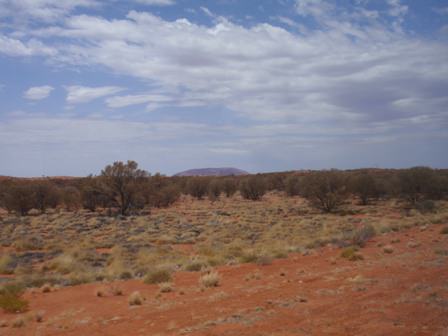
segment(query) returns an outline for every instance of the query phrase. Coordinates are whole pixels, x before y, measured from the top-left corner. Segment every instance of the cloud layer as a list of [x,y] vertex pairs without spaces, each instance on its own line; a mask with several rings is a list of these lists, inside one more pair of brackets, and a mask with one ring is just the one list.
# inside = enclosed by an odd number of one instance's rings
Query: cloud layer
[[[0,14],[9,24],[8,29],[0,29],[0,52],[10,57],[39,57],[52,68],[105,73],[114,78],[132,80],[132,87],[118,81],[94,85],[87,80],[77,81],[75,86],[68,76],[64,84],[67,93],[65,103],[74,110],[79,103],[87,108],[95,100],[101,101],[108,113],[76,116],[76,109],[72,121],[47,115],[42,122],[27,123],[25,118],[9,121],[2,131],[34,128],[35,142],[57,143],[63,134],[73,134],[69,141],[104,143],[124,140],[136,143],[152,143],[163,139],[175,146],[181,144],[204,150],[204,143],[208,143],[207,152],[231,156],[238,160],[241,154],[258,158],[259,149],[288,166],[288,158],[279,158],[276,148],[283,148],[291,156],[304,150],[334,146],[393,145],[405,140],[413,144],[446,141],[448,121],[448,45],[444,39],[431,39],[406,30],[405,24],[411,9],[398,0],[384,0],[379,7],[367,6],[368,1],[354,1],[343,7],[326,0],[297,0],[292,3],[290,15],[249,24],[218,15],[207,9],[208,15],[196,10],[207,18],[197,22],[180,11],[175,20],[145,10],[177,7],[181,3],[170,0],[134,0],[141,6],[122,15],[101,15],[101,9],[107,8],[106,3],[92,0],[56,1],[0,0]],[[51,93],[48,87],[32,87],[23,96],[28,99],[43,99]],[[76,132],[82,133],[90,122],[101,132],[76,140]],[[192,116],[187,123],[182,111],[207,113],[207,117]],[[51,132],[44,126],[45,122],[57,125],[62,133]],[[139,120],[134,120],[123,111],[138,111]],[[13,18],[12,12],[20,10],[22,18]],[[143,114],[152,120],[150,125],[141,120]],[[224,111],[223,122],[216,111]],[[332,156],[332,151],[324,152],[323,156]]]
[[123,88],[114,86],[94,87],[90,87],[75,85],[73,86],[67,86],[66,89],[67,93],[66,102],[71,105],[75,104],[86,103],[99,98],[109,96],[117,93],[124,90]]

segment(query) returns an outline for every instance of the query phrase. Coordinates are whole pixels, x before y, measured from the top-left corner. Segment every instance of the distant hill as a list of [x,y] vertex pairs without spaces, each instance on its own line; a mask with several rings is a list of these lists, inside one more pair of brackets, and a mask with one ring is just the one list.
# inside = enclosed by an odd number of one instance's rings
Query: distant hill
[[200,169],[192,169],[177,173],[173,176],[230,176],[235,175],[233,176],[244,175],[248,175],[249,173],[243,170],[242,170],[235,168],[202,168]]

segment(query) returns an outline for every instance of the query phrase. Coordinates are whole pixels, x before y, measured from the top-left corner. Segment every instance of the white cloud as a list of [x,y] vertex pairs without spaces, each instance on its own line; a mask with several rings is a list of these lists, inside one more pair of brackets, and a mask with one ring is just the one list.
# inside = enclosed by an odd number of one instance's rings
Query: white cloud
[[5,36],[0,33],[0,52],[9,56],[22,56],[45,55],[53,56],[58,52],[54,48],[46,46],[41,42],[35,39],[31,39],[27,41],[23,41]]
[[207,7],[201,6],[200,9],[208,16],[214,18],[216,17]]
[[20,21],[31,19],[36,20],[40,20],[45,22],[49,22],[62,19],[77,8],[82,7],[92,7],[99,6],[99,2],[96,0],[0,0],[0,17],[3,17]]
[[170,98],[169,96],[157,94],[144,94],[140,95],[135,95],[117,96],[111,97],[106,99],[106,103],[109,107],[114,108],[119,108],[134,105],[153,103],[157,104],[164,103],[172,102],[174,98]]
[[[323,29],[304,30],[297,34],[270,24],[262,23],[248,28],[218,17],[212,27],[196,24],[185,19],[165,20],[150,13],[131,11],[124,19],[109,19],[88,15],[72,16],[62,25],[55,25],[31,32],[35,38],[57,37],[63,42],[51,45],[59,51],[51,60],[62,65],[95,66],[155,84],[158,90],[109,98],[105,101],[109,107],[116,108],[139,104],[150,104],[150,108],[161,106],[221,106],[251,119],[278,122],[289,120],[307,123],[323,122],[346,124],[365,123],[406,118],[423,113],[422,106],[427,106],[431,114],[441,113],[447,109],[442,100],[448,80],[448,65],[444,57],[448,52],[448,46],[442,42],[419,39],[397,31],[384,20],[377,19],[378,13],[368,12],[355,6],[352,13],[342,13],[326,1],[313,2],[301,0],[297,2],[297,11],[322,18]],[[71,104],[117,94],[117,87],[103,91],[93,88],[73,87],[66,100]],[[414,97],[420,103],[405,111],[402,102]]]
[[124,90],[124,88],[113,86],[94,87],[80,86],[77,85],[73,86],[69,86],[65,87],[67,93],[66,102],[71,105],[76,104],[82,103],[86,103],[99,98],[108,96],[113,95],[119,92]]
[[333,10],[334,6],[329,2],[325,0],[296,0],[296,9],[299,14],[303,16],[313,16],[315,17],[328,16],[329,12]]
[[32,87],[28,89],[28,90],[24,92],[24,98],[31,100],[41,100],[47,98],[51,93],[54,89],[52,86],[46,85],[44,86]]
[[153,6],[168,6],[173,5],[176,3],[175,0],[136,0],[136,2],[141,4]]
[[401,1],[399,0],[387,0],[387,2],[390,7],[389,14],[392,16],[401,17],[407,14],[408,10],[408,6],[401,4]]

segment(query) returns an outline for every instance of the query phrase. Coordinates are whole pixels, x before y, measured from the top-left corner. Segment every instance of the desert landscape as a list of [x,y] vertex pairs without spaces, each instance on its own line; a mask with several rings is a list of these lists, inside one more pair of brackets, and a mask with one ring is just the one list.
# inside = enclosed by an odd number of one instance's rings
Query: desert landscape
[[448,0],[0,0],[0,336],[448,336]]
[[[2,179],[4,209],[1,216],[0,301],[0,331],[7,335],[177,335],[181,334],[204,335],[445,335],[448,330],[448,203],[446,199],[446,171],[420,167],[404,170],[373,170],[297,172],[234,176],[168,177],[144,174],[133,162],[116,162],[103,170],[98,176],[85,178]],[[26,188],[30,209],[23,215],[24,202],[17,202],[21,189]],[[44,188],[47,193],[43,203],[38,192]],[[130,201],[124,214],[122,199]],[[148,202],[136,202],[146,194]],[[91,199],[93,186],[98,197]],[[38,211],[36,204],[45,205]]]

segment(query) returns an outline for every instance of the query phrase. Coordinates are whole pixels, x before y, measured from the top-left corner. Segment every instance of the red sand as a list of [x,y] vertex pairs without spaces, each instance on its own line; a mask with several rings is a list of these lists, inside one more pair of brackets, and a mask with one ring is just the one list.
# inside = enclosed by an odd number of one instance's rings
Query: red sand
[[[95,290],[101,288],[107,290],[110,285],[98,283],[60,289],[50,293],[26,293],[31,303],[29,316],[32,312],[43,311],[44,320],[40,324],[30,318],[22,328],[0,327],[0,335],[217,335],[240,336],[274,335],[278,336],[307,335],[448,335],[448,256],[434,251],[448,251],[448,235],[440,235],[441,226],[433,225],[422,231],[418,228],[376,237],[361,252],[365,259],[361,261],[351,262],[339,257],[340,250],[327,247],[305,256],[296,254],[267,266],[248,264],[217,268],[222,277],[222,286],[200,290],[198,283],[199,273],[176,273],[173,293],[158,294],[158,286],[144,284],[137,280],[114,283],[124,291],[124,296],[113,296],[107,293],[105,297],[95,297]],[[146,299],[142,306],[129,306],[127,301],[129,293],[139,290]],[[17,315],[0,313],[0,320],[13,321]],[[379,243],[393,246],[394,252],[386,255]],[[410,241],[419,242],[419,247],[407,246]],[[399,239],[398,243],[390,243]]]

